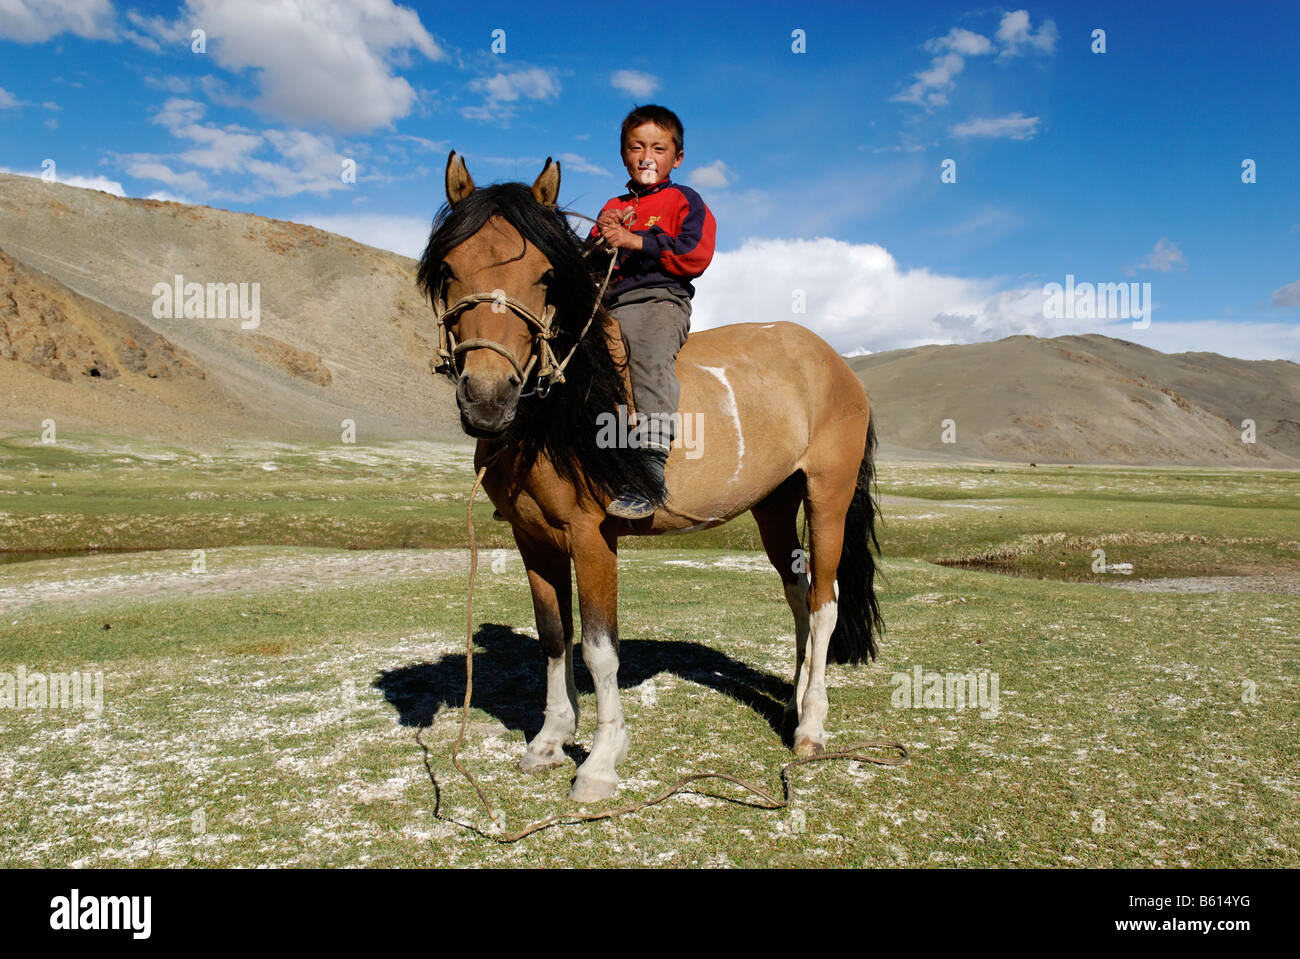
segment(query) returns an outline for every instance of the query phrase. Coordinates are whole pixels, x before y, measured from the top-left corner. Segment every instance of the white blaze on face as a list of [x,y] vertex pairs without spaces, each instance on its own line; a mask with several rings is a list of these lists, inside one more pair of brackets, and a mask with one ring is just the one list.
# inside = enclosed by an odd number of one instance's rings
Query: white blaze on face
[[638,167],[638,178],[640,183],[644,185],[652,185],[658,181],[658,173],[656,160],[651,159],[647,159],[639,162]]

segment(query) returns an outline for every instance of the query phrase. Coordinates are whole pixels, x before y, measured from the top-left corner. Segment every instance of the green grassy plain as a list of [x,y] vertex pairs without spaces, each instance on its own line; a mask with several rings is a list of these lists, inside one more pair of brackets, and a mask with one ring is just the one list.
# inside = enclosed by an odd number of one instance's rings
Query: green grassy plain
[[[730,785],[704,783],[660,806],[607,822],[556,827],[504,848],[457,824],[489,822],[448,760],[464,690],[465,500],[471,479],[467,447],[413,444],[374,448],[241,447],[210,456],[89,436],[63,436],[55,447],[16,437],[0,440],[0,550],[141,549],[0,565],[0,672],[103,672],[104,710],[0,709],[0,864],[12,866],[253,865],[1254,866],[1300,866],[1300,595],[1284,592],[1131,592],[1090,571],[1095,548],[1142,576],[1300,576],[1300,474],[1275,472],[882,464],[885,636],[877,663],[829,670],[831,748],[874,737],[906,742],[912,760],[896,769],[834,762],[797,771],[794,810],[760,811]],[[624,541],[620,610],[623,700],[633,739],[617,803],[648,796],[690,771],[726,771],[779,791],[778,770],[790,757],[774,727],[793,669],[793,621],[747,519],[688,537]],[[512,828],[566,809],[572,766],[529,777],[513,766],[539,721],[544,689],[527,588],[507,530],[482,502],[475,510],[482,555],[476,597],[475,698],[465,756]],[[999,711],[895,707],[891,678],[916,668],[937,672],[992,671],[1000,678]],[[595,698],[580,664],[581,742],[591,742]],[[971,561],[1021,576],[934,564]],[[203,549],[206,572],[192,573],[195,549]]]

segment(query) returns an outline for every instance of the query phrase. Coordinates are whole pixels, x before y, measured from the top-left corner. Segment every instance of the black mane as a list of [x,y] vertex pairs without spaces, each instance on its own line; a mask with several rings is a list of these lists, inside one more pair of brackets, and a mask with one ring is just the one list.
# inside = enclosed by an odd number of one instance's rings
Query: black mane
[[[543,454],[565,480],[596,498],[612,498],[628,487],[650,498],[658,492],[646,478],[645,462],[647,451],[640,449],[603,449],[597,446],[598,415],[628,404],[623,377],[610,352],[611,320],[602,305],[564,371],[565,381],[553,388],[547,397],[521,396],[513,424],[499,442],[519,448],[525,469]],[[477,189],[452,207],[445,204],[434,219],[432,232],[416,273],[419,287],[427,297],[440,293],[442,261],[450,251],[477,233],[491,216],[501,215],[549,260],[554,276],[547,299],[556,306],[555,323],[558,333],[552,345],[559,362],[569,353],[598,300],[598,283],[589,270],[598,264],[602,277],[608,262],[602,255],[593,254],[594,265],[582,256],[581,242],[568,223],[563,210],[542,206],[523,183],[503,183]],[[531,390],[533,377],[523,390]]]

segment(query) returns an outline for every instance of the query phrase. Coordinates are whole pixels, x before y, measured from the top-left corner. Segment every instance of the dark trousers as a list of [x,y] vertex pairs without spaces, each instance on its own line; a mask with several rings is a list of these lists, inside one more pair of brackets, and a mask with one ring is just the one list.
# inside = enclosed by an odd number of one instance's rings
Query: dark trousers
[[665,288],[643,288],[625,292],[610,304],[609,311],[619,322],[628,357],[631,382],[639,427],[644,423],[649,445],[667,450],[677,433],[675,417],[680,397],[680,385],[675,372],[675,359],[689,332],[691,308],[690,298]]

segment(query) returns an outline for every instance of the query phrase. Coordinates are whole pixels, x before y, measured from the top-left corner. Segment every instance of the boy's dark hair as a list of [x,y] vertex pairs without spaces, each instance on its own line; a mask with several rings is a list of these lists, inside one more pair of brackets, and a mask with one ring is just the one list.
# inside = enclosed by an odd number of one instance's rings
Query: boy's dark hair
[[652,104],[635,107],[623,120],[620,136],[619,149],[621,153],[629,132],[634,128],[645,123],[652,123],[671,133],[677,152],[684,151],[684,128],[678,116],[672,111],[662,106]]

